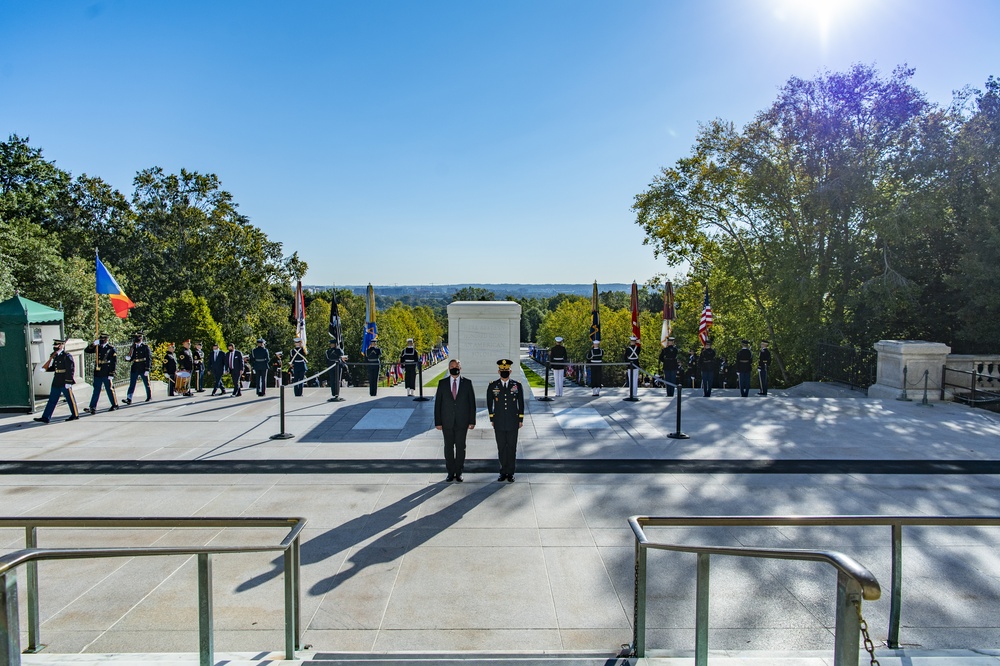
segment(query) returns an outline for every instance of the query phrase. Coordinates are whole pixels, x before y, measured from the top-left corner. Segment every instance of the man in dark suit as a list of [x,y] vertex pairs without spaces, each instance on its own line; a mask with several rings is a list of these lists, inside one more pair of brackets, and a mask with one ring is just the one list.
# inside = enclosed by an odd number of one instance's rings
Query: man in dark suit
[[440,380],[436,392],[434,409],[435,427],[443,432],[444,442],[444,453],[448,475],[446,481],[463,481],[462,475],[466,453],[466,442],[468,431],[474,429],[476,418],[476,401],[472,381],[461,376],[461,362],[453,358],[449,363],[449,376]]
[[234,385],[233,397],[237,397],[241,396],[241,382],[244,369],[244,359],[242,353],[235,349],[234,343],[229,343],[226,364]]
[[227,357],[226,353],[222,351],[217,343],[215,343],[212,350],[209,355],[209,363],[215,382],[211,395],[215,395],[218,390],[224,395],[226,391],[223,384],[223,378],[227,371]]
[[518,432],[523,425],[524,407],[524,392],[521,384],[510,378],[513,361],[509,359],[502,359],[497,361],[500,378],[489,385],[486,397],[487,408],[497,444],[500,469],[498,481],[514,482],[514,478]]

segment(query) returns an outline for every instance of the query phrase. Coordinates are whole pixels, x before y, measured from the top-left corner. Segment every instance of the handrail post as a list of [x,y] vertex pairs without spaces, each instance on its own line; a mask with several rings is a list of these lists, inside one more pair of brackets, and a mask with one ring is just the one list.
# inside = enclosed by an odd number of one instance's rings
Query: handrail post
[[633,652],[636,657],[643,659],[645,647],[646,613],[647,600],[646,595],[647,573],[647,550],[637,538],[635,545],[635,564],[634,619]]
[[689,439],[688,435],[684,434],[681,430],[682,393],[683,389],[682,384],[679,383],[675,385],[677,398],[676,403],[676,431],[672,433],[668,433],[667,437],[673,439]]
[[891,581],[890,602],[889,623],[887,639],[887,646],[892,649],[899,649],[899,630],[901,611],[902,548],[902,523],[893,523],[891,527],[891,559]]
[[903,375],[902,388],[901,393],[897,400],[902,401],[913,401],[907,397],[907,384],[908,366],[904,365],[903,371]]
[[301,608],[302,604],[301,597],[301,540],[297,537],[293,542],[292,546],[293,560],[293,568],[295,572],[295,587],[294,591],[295,609],[295,649],[301,649],[301,634],[302,630],[301,619]]
[[695,652],[695,666],[708,666],[709,607],[710,554],[705,553],[698,553],[697,558],[696,603]]
[[294,435],[285,431],[285,386],[283,383],[279,388],[279,405],[280,417],[279,421],[280,425],[280,433],[270,436],[270,439],[277,440],[281,440],[293,438]]
[[838,571],[837,589],[834,660],[834,666],[859,666],[860,631],[859,608],[855,608],[855,603],[861,605],[862,591],[859,582],[843,572]]
[[929,373],[929,369],[925,369],[924,374],[924,383],[923,396],[921,401],[919,404],[922,406],[933,406],[928,400],[928,389]]
[[[40,645],[40,620],[38,586],[38,575],[37,562],[33,560],[26,564],[27,604],[28,636],[28,646],[25,652],[34,654],[43,650],[46,645]],[[25,546],[30,549],[37,548],[37,526],[26,526],[26,533]]]
[[544,391],[544,396],[536,400],[543,401],[551,401],[554,399],[548,396],[548,391],[549,384],[548,381],[550,368],[550,364],[548,359],[545,364]]
[[424,396],[423,391],[422,366],[422,360],[416,363],[417,367],[418,381],[418,388],[419,392],[418,397],[414,398],[414,401],[429,401],[430,399]]
[[291,660],[295,659],[296,627],[295,590],[296,583],[295,576],[294,558],[291,547],[283,553],[284,569],[284,624],[285,646],[285,660]]
[[200,666],[214,666],[213,610],[212,587],[212,567],[209,553],[198,553],[198,590],[199,612],[199,650]]
[[15,569],[11,569],[0,575],[0,666],[20,666],[21,660],[18,600]]

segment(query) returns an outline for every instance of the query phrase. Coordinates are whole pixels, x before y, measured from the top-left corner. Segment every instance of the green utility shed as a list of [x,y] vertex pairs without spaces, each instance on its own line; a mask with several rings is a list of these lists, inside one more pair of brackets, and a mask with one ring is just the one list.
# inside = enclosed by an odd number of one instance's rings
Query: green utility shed
[[0,302],[0,377],[4,378],[0,383],[0,411],[34,411],[35,401],[32,378],[35,367],[44,362],[48,351],[44,345],[53,339],[63,337],[64,316],[62,312],[15,294],[11,299]]

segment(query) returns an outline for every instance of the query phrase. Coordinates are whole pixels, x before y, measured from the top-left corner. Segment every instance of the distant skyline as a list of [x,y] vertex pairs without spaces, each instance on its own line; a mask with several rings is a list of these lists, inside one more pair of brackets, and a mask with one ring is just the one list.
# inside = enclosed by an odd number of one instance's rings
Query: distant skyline
[[662,168],[689,154],[699,125],[717,117],[742,126],[771,104],[789,77],[810,78],[859,63],[873,64],[885,75],[903,63],[917,70],[912,82],[933,103],[946,106],[956,88],[982,88],[989,75],[1000,75],[1000,2],[989,0],[638,0],[626,3],[570,0],[502,2],[196,2],[144,3],[125,0],[28,2],[0,1],[0,133],[26,136],[63,170],[103,178],[129,197],[135,172],[155,165],[175,174],[182,168],[217,175],[253,224],[309,263],[308,284],[629,283],[676,271],[654,257],[629,207]]

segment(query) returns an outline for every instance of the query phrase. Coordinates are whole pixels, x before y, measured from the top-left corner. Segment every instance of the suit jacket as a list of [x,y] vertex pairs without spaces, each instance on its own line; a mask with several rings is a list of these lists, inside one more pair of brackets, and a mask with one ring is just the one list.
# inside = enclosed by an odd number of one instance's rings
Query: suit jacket
[[473,384],[470,380],[464,377],[460,378],[457,396],[453,399],[451,389],[452,378],[450,374],[438,382],[434,406],[435,426],[449,426],[457,428],[467,427],[476,423],[476,401]]
[[228,351],[226,358],[226,366],[231,373],[241,374],[244,369],[244,358],[242,354],[239,350],[234,350],[232,363],[229,362]]
[[513,379],[509,379],[507,387],[503,386],[502,378],[491,383],[487,389],[486,402],[491,422],[496,430],[517,430],[523,421],[524,407],[524,393],[522,385]]
[[210,363],[213,375],[220,378],[227,370],[227,352],[220,349],[209,352],[210,358]]

